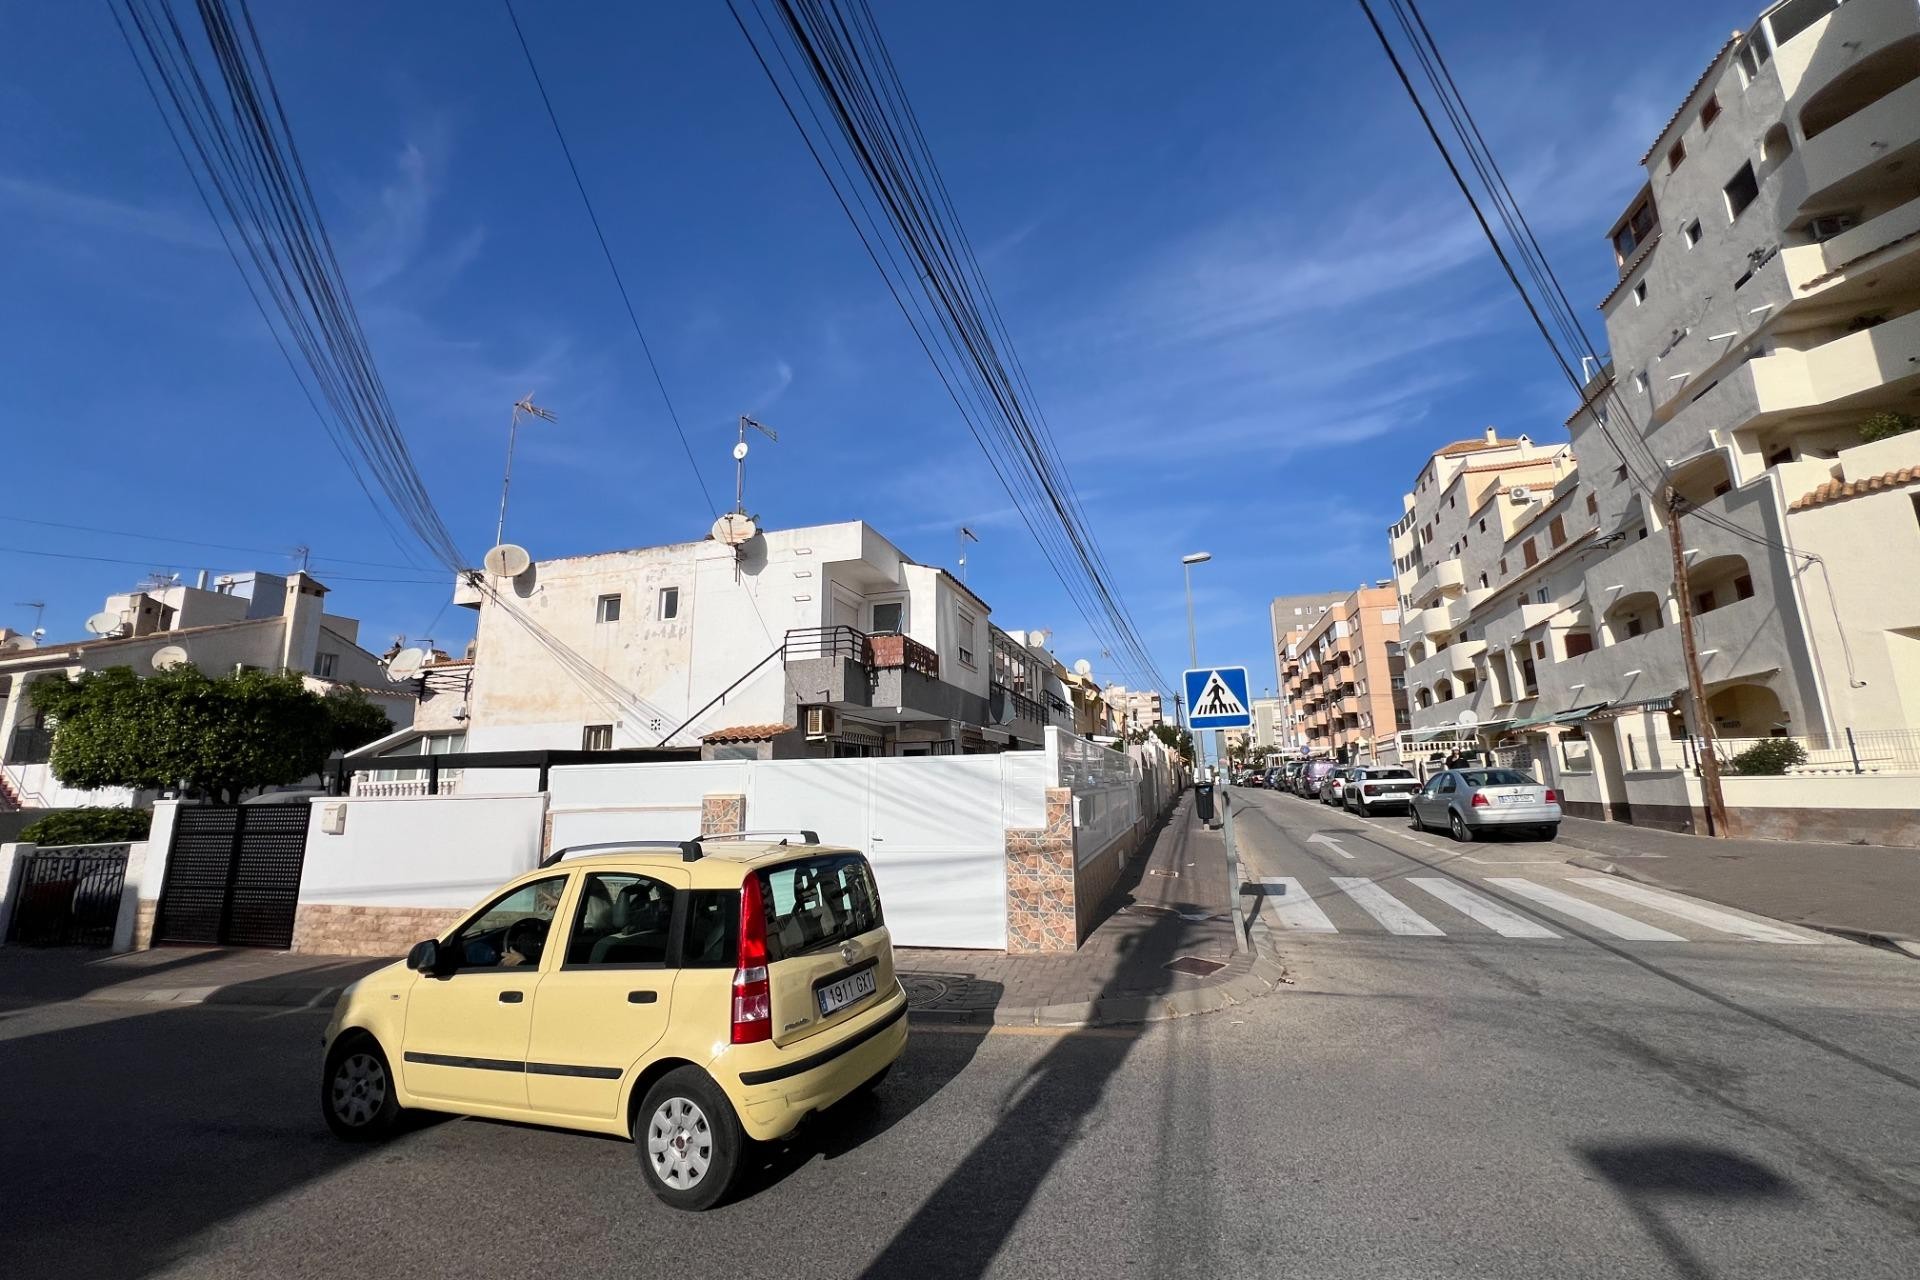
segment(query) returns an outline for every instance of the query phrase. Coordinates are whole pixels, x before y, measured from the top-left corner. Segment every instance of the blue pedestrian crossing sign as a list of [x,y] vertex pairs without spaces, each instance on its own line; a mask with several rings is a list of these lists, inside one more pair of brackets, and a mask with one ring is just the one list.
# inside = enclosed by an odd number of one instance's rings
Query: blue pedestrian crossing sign
[[1196,730],[1252,727],[1247,669],[1243,667],[1218,667],[1188,670],[1184,674],[1185,695],[1188,707],[1188,726]]

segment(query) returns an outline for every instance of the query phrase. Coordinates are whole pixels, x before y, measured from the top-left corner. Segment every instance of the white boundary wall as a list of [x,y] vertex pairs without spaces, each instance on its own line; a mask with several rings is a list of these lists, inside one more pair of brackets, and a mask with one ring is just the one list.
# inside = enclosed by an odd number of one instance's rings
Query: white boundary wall
[[649,839],[682,840],[699,833],[702,799],[709,795],[743,795],[750,831],[814,829],[824,841],[865,851],[874,867],[894,942],[904,946],[997,949],[1006,947],[1006,829],[1044,827],[1049,761],[1041,751],[978,756],[619,764],[558,767],[550,772],[552,847],[600,841]]
[[[459,908],[473,905],[505,881],[534,868],[539,861],[546,803],[545,794],[390,798],[322,798],[312,801],[299,902],[349,905]],[[328,834],[329,810],[344,809],[344,823],[339,834]]]

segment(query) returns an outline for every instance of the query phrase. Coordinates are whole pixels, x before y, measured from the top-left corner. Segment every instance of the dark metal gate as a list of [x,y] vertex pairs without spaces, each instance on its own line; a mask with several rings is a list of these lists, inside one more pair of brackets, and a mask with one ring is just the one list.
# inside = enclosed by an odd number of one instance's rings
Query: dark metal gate
[[309,805],[302,803],[232,807],[182,806],[178,811],[155,926],[154,941],[287,949],[291,943],[309,819]]
[[18,881],[18,896],[6,942],[34,946],[74,945],[104,947],[111,946],[119,914],[130,847],[126,844],[39,848],[24,858]]

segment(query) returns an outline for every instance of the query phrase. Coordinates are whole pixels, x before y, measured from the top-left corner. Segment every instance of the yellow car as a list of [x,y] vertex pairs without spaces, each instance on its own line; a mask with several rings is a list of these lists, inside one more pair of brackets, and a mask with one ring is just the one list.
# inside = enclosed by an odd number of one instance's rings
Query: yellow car
[[320,1102],[328,1125],[342,1138],[366,1140],[390,1130],[407,1107],[631,1136],[653,1191],[675,1208],[705,1209],[728,1195],[750,1142],[785,1138],[808,1116],[880,1081],[906,1046],[907,1008],[870,866],[855,850],[820,845],[810,831],[800,843],[754,838],[712,839],[660,847],[624,843],[563,850],[496,893],[443,936],[416,944],[407,959],[369,975],[343,992],[327,1030]]

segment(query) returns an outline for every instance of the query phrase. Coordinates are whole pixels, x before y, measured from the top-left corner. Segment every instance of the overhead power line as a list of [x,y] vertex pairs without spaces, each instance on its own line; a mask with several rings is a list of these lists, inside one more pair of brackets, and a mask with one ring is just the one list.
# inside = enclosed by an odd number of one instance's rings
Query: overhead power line
[[[138,560],[69,552],[63,552],[5,546],[0,546],[0,553],[16,554],[67,560],[110,564],[152,569],[156,562],[152,559]],[[328,572],[325,576],[330,581],[342,581],[446,586],[445,579],[353,576]]]
[[[0,521],[151,542],[163,543],[242,553],[286,557],[296,554],[291,548],[266,548],[175,537],[142,531],[122,530],[72,523],[0,514]],[[420,571],[419,565],[366,561],[341,557],[313,556],[311,562],[367,567]]]

